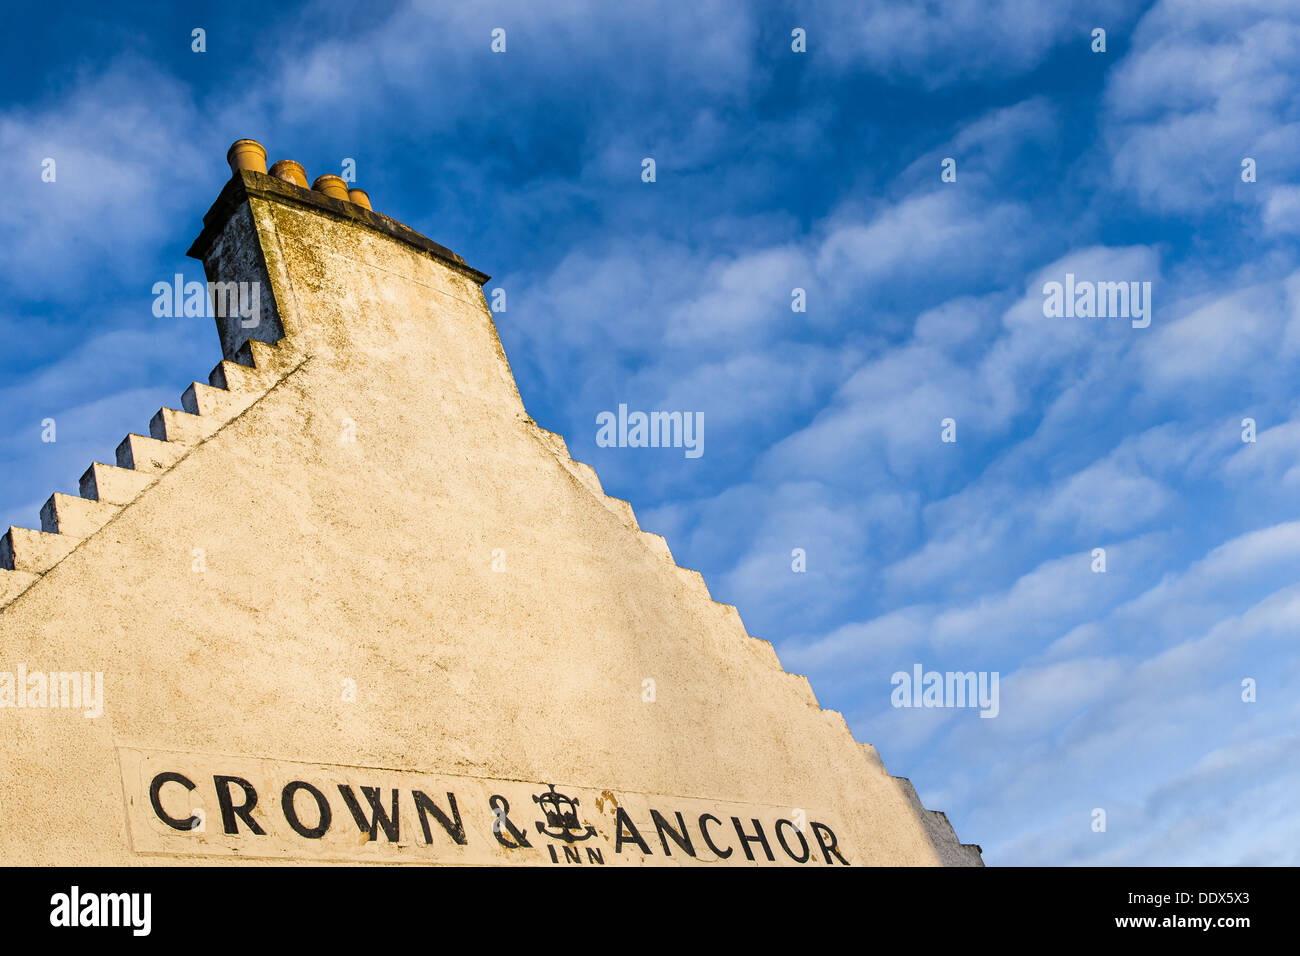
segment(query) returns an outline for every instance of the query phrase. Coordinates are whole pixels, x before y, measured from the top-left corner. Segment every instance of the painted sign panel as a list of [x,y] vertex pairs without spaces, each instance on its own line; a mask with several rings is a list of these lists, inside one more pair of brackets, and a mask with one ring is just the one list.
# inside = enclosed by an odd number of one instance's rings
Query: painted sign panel
[[841,836],[846,831],[833,814],[811,810],[574,786],[562,783],[501,780],[388,769],[305,763],[260,758],[118,748],[132,847],[136,853],[387,863],[483,865],[850,865],[854,855]]

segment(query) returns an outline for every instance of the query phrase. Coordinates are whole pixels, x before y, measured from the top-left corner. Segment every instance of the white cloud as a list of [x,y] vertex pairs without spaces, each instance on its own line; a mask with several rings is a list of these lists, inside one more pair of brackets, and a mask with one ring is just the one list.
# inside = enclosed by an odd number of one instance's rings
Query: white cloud
[[814,10],[800,10],[799,22],[810,22],[809,50],[830,57],[836,67],[902,78],[932,89],[959,82],[1011,76],[1034,69],[1052,51],[1069,44],[1082,54],[1089,50],[1092,28],[1103,24],[1118,31],[1130,18],[1132,11],[1120,2],[1081,3],[1070,0],[1045,5],[1026,0],[956,0],[940,5],[915,3],[904,0],[884,0],[862,8],[849,5],[826,5]]
[[[1261,201],[1276,184],[1300,175],[1300,113],[1293,65],[1300,38],[1300,11],[1288,3],[1193,3],[1165,0],[1150,10],[1134,30],[1130,52],[1107,78],[1105,130],[1113,176],[1146,207],[1166,213],[1201,213],[1217,205]],[[1246,156],[1257,160],[1259,181],[1253,185],[1241,183],[1241,162]]]
[[[36,108],[0,113],[0,155],[7,156],[6,198],[9,214],[0,221],[0,239],[8,252],[0,266],[10,296],[20,301],[71,301],[107,284],[135,278],[145,292],[158,277],[140,274],[164,243],[177,247],[186,241],[175,236],[180,212],[202,203],[211,162],[219,162],[226,144],[218,144],[212,129],[203,125],[184,85],[147,62],[122,58],[101,72],[81,76],[64,96]],[[42,181],[42,162],[47,158],[55,160],[55,182]]]
[[1230,292],[1174,320],[1152,324],[1151,335],[1143,338],[1140,351],[1141,371],[1145,387],[1157,393],[1181,390],[1234,387],[1241,379],[1256,378],[1274,368],[1278,354],[1284,350],[1286,323],[1280,319],[1293,309],[1288,290],[1300,272],[1281,282],[1269,282]]

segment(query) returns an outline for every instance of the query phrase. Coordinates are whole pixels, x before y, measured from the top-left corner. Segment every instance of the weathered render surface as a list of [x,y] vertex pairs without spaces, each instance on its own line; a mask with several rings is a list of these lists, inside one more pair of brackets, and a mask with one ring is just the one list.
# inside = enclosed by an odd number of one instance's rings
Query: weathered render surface
[[[229,182],[196,246],[212,280],[268,281],[260,322],[250,331],[218,319],[224,358],[206,384],[191,385],[179,410],[160,409],[147,436],[127,436],[115,465],[95,464],[81,481],[82,497],[55,495],[42,514],[42,532],[11,529],[0,548],[0,670],[103,672],[104,715],[91,720],[75,709],[0,707],[0,863],[38,865],[313,860],[548,862],[495,838],[487,798],[507,785],[584,793],[578,809],[610,848],[616,807],[660,802],[664,811],[756,805],[833,821],[839,849],[850,864],[980,864],[978,848],[960,844],[943,815],[924,810],[908,782],[889,776],[872,746],[855,743],[840,713],[821,710],[805,678],[784,673],[770,644],[748,636],[734,607],[713,603],[699,573],[677,567],[662,537],[640,531],[630,505],[604,495],[593,469],[570,459],[563,439],[536,426],[522,404],[474,269],[390,219],[247,171]],[[356,827],[335,786],[345,778],[366,787],[369,773],[381,791],[430,774],[427,792],[445,807],[449,779],[479,782],[483,803],[457,792],[468,844],[421,839],[414,811],[404,805],[399,840]],[[309,765],[334,806],[329,840],[285,838],[279,786]],[[264,834],[225,831],[211,777],[215,772],[257,783]],[[149,769],[170,764],[196,787],[169,783],[160,798],[171,816],[207,819],[191,833],[167,826],[149,806]],[[717,860],[696,836],[697,855],[664,852],[650,825],[647,854],[625,841],[616,855],[651,864]],[[510,816],[540,849],[537,805],[512,795]],[[726,862],[748,862],[724,809],[714,838],[737,850]],[[298,800],[300,817],[317,819],[311,800]],[[627,811],[647,837],[644,811]],[[809,865],[839,862],[813,850]]]

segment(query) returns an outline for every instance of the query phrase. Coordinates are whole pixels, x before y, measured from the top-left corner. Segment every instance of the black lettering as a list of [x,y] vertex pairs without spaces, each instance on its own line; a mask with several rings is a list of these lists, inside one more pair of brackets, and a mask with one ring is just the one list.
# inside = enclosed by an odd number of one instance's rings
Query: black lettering
[[[525,832],[521,831],[508,817],[510,807],[506,797],[495,793],[488,799],[489,807],[494,811],[493,833],[499,844],[509,849],[516,849],[522,847],[531,848]],[[509,841],[502,832],[503,828],[508,832],[515,842]],[[554,858],[553,847],[551,853]]]
[[588,861],[603,865],[603,852],[598,848],[587,847],[586,850]]
[[[776,825],[776,834],[778,841],[787,854],[798,863],[805,863],[810,859],[811,850],[804,836],[791,820],[779,819]],[[802,856],[796,855],[791,849],[783,832],[783,826],[792,830],[798,838],[803,850]]]
[[[833,865],[831,858],[832,853],[843,865],[850,865],[846,859],[839,852],[837,846],[837,838],[829,827],[821,823],[813,821],[811,826],[817,838],[827,864]],[[829,842],[826,841],[829,836]]]
[[[619,853],[624,842],[636,842],[643,854],[650,855],[651,851],[635,827],[624,808],[620,806],[616,808],[616,817],[615,852]],[[625,829],[627,830],[627,838],[623,837]]]
[[681,812],[675,812],[679,830],[674,830],[657,810],[651,809],[650,813],[663,847],[665,856],[672,856],[666,837],[671,836],[674,842],[686,853],[692,857],[696,855]]
[[571,862],[581,864],[581,858],[576,847],[567,845],[562,848],[567,862]]
[[[298,835],[310,839],[318,839],[324,836],[332,823],[332,812],[326,796],[311,784],[300,780],[289,782],[282,790],[281,802],[283,815],[290,826]],[[295,807],[294,798],[299,790],[307,790],[318,805],[318,823],[316,827],[307,827],[302,824]]]
[[378,829],[382,828],[389,842],[397,842],[399,835],[399,816],[398,789],[392,789],[391,794],[392,809],[390,817],[384,810],[379,798],[380,788],[362,786],[361,790],[370,805],[373,815],[373,819],[367,820],[363,810],[350,787],[346,785],[337,785],[359,829],[368,833],[370,841],[376,841]]
[[414,790],[412,794],[419,817],[426,844],[432,844],[433,840],[430,826],[426,814],[432,815],[457,845],[466,845],[467,840],[455,797],[451,791],[446,793],[452,815],[450,819],[424,792]]
[[757,842],[761,844],[769,862],[775,860],[764,834],[759,820],[751,818],[756,830],[756,836],[748,836],[744,833],[741,821],[736,817],[731,817],[732,821],[746,856],[751,861],[756,860],[750,848],[750,843]]
[[[258,797],[256,791],[250,783],[242,778],[231,776],[214,775],[213,779],[221,811],[224,833],[232,835],[238,834],[237,817],[256,835],[265,835],[264,831],[252,816],[252,811],[256,805]],[[244,803],[238,807],[233,806],[230,784],[240,787],[244,794]]]
[[181,820],[172,817],[163,810],[160,799],[160,791],[162,786],[170,782],[179,783],[189,791],[195,790],[195,784],[183,775],[175,772],[162,772],[155,776],[151,784],[149,793],[152,806],[159,819],[174,829],[182,831],[192,831],[200,822],[198,817],[194,816]]
[[721,826],[721,820],[711,814],[706,813],[701,815],[699,819],[699,826],[704,840],[712,852],[722,859],[730,857],[735,850],[729,847],[724,851],[714,844],[710,836],[706,825],[706,821],[712,821]]

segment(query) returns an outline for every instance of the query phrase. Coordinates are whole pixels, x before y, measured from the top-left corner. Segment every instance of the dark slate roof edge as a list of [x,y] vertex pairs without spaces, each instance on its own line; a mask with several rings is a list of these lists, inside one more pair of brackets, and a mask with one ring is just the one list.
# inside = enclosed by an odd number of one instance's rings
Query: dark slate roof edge
[[302,188],[269,175],[242,169],[229,180],[212,206],[203,218],[203,230],[187,252],[190,257],[201,260],[234,211],[250,197],[304,207],[361,225],[403,242],[431,255],[470,277],[481,286],[491,277],[467,265],[462,257],[392,218],[354,204],[334,199],[317,192]]

